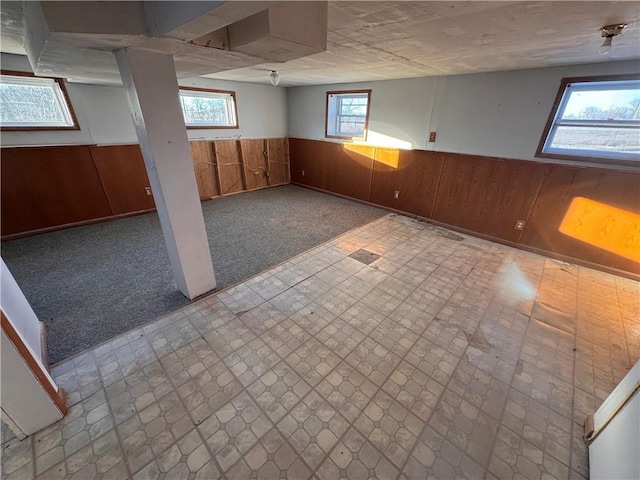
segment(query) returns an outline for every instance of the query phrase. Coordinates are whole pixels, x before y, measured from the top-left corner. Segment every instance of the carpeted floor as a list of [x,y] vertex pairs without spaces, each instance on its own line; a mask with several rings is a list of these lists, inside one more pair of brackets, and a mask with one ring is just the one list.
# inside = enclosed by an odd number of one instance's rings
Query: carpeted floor
[[[2,256],[40,319],[47,325],[49,357],[52,364],[180,307],[189,302],[175,287],[158,219],[156,212],[149,214],[55,232],[2,243]],[[318,245],[355,227],[385,215],[383,210],[299,187],[288,185],[216,199],[202,204],[218,287],[225,288]]]

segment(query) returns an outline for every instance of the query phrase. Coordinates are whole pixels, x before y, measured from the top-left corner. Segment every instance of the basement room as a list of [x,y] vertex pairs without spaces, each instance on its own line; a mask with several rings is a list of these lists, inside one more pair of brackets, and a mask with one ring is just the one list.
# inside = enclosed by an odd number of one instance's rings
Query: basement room
[[506,479],[640,479],[640,8],[632,1],[31,1],[0,2],[0,310],[2,338],[0,368],[1,475],[3,479],[315,480]]

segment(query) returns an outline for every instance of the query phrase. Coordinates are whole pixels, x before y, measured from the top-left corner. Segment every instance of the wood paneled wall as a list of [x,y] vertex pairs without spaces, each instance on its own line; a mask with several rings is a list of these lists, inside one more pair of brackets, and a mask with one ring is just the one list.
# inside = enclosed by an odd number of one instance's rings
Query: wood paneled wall
[[3,148],[1,154],[1,193],[2,205],[1,226],[3,235],[42,229],[58,225],[77,223],[97,218],[113,215],[89,146],[75,146],[70,147]]
[[197,182],[199,194],[201,200],[207,200],[219,195],[220,189],[218,174],[216,168],[214,153],[211,143],[207,141],[194,141],[190,143],[191,155]]
[[[590,167],[578,167],[458,154],[413,150],[409,151],[289,138],[291,160],[291,178],[293,183],[309,186],[413,214],[515,246],[546,252],[550,255],[591,265],[640,274],[640,264],[635,260],[562,233],[559,228],[574,198],[581,197],[640,216],[640,175]],[[515,230],[517,220],[525,220],[524,230]],[[628,232],[631,239],[640,239],[640,232]]]
[[149,182],[139,145],[117,145],[113,146],[90,147],[91,155],[95,164],[105,193],[109,202],[111,213],[117,215],[154,209],[155,205],[152,195],[148,194]]
[[[99,146],[17,147],[1,148],[1,232],[3,238],[19,236],[148,211],[155,208],[153,197],[148,195],[149,183],[139,145]],[[207,200],[222,195],[289,183],[289,162],[288,139],[200,141],[189,142],[200,199]]]
[[482,157],[446,154],[440,180],[440,184],[432,217],[435,220],[476,232],[514,242],[519,240],[521,232],[514,227],[517,220],[526,220],[533,204],[535,197],[548,170],[546,165],[538,165],[531,162],[521,162]]

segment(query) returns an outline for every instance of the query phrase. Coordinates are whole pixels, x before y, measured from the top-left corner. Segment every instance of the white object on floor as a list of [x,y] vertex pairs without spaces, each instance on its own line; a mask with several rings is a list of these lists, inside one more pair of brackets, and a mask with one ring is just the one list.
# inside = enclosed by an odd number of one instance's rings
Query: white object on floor
[[640,362],[639,360],[607,398],[593,416],[595,432],[601,431],[589,446],[590,479],[640,479],[640,393],[637,388],[640,381]]

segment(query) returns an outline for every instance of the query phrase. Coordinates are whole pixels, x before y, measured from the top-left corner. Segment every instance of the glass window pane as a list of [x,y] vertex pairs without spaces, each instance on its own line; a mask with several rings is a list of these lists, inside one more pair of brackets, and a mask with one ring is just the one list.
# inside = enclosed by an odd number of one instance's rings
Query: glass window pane
[[640,154],[640,130],[632,128],[614,128],[558,126],[551,143],[550,147],[554,149],[583,150],[595,152],[619,152],[629,154]]
[[3,76],[0,85],[0,121],[3,126],[18,126],[32,127],[55,126],[73,126],[73,122],[67,106],[60,103],[63,98],[59,85],[53,80],[24,77],[24,81],[19,77],[13,77]]
[[593,90],[584,90],[578,89],[571,92],[562,116],[563,119],[608,120],[626,120],[639,119],[640,105],[640,90],[631,88],[627,89],[617,89],[602,87],[601,89]]
[[565,84],[563,96],[557,111],[553,113],[553,123],[543,147],[542,152],[572,159],[572,157],[588,157],[608,161],[615,160],[640,162],[640,79],[627,77],[616,80],[601,81],[596,78],[591,81],[582,81]]
[[186,126],[236,126],[235,113],[233,109],[233,95],[214,92],[209,93],[205,92],[180,91],[180,95]]
[[327,95],[327,128],[326,132],[327,136],[335,136],[348,138],[363,137],[367,136],[365,127],[368,111],[369,93],[344,92],[346,93],[332,93]]

